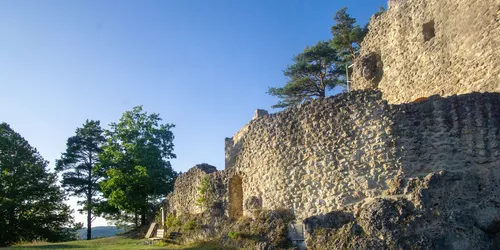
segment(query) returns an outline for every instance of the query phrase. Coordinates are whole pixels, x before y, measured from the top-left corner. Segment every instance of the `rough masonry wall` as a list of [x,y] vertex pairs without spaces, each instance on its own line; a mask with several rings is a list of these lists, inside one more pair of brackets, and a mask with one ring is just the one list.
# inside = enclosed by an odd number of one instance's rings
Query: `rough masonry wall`
[[[229,176],[238,175],[242,180],[244,204],[249,199],[259,198],[263,208],[271,209],[290,208],[298,220],[354,205],[368,198],[382,197],[395,194],[397,188],[410,178],[417,178],[441,171],[488,173],[500,167],[500,93],[482,94],[476,93],[445,98],[434,96],[423,102],[398,105],[389,105],[381,99],[381,93],[373,91],[355,91],[351,93],[314,101],[292,109],[253,120],[231,139],[226,140],[226,172]],[[245,215],[250,214],[245,206]]]
[[[242,215],[252,217],[254,209],[286,210],[291,211],[297,223],[305,223],[307,246],[317,249],[500,249],[500,93],[473,93],[447,97],[433,96],[423,101],[389,106],[379,91],[354,91],[336,96],[317,100],[272,115],[260,114],[231,138],[226,138],[226,170],[217,172],[215,167],[203,164],[195,166],[176,180],[174,191],[167,199],[166,204],[168,215],[197,214],[209,210],[209,218],[225,215],[236,220]],[[198,200],[203,179],[210,180],[206,199],[211,201],[209,206],[200,206]]]
[[[177,179],[174,186],[174,192],[168,194],[166,206],[167,214],[179,215],[184,214],[197,214],[202,212],[207,208],[206,205],[212,206],[214,202],[220,203],[223,208],[227,202],[227,185],[224,171],[217,171],[216,167],[206,164],[199,164],[190,169],[185,173],[181,174]],[[207,178],[209,185],[204,195],[199,192],[204,178]],[[204,202],[200,202],[200,198],[204,198]]]
[[500,249],[500,93],[473,93],[445,98],[434,96],[423,102],[392,106],[392,116],[395,122],[393,132],[396,137],[397,160],[401,168],[398,176],[388,184],[389,188],[379,197],[369,197],[357,203],[329,213],[307,218],[304,222],[308,233],[308,247],[314,249]]
[[445,98],[434,96],[423,102],[395,105],[395,111],[393,115],[396,126],[394,130],[397,135],[396,145],[398,157],[405,177],[423,176],[433,172],[438,172],[442,170],[461,171],[485,171],[493,169],[500,171],[500,93],[473,93]]
[[474,92],[500,92],[500,0],[443,0],[439,1],[421,0],[395,0],[390,2],[388,11],[380,16],[372,18],[369,27],[370,31],[362,43],[360,59],[356,61],[353,76],[353,89],[379,88],[383,93],[383,97],[391,103],[399,103],[410,102],[418,98],[439,94],[444,96]]
[[231,139],[226,141],[226,171],[239,175],[243,181],[244,201],[252,197],[259,197],[264,208],[271,209],[290,208],[299,220],[315,214],[325,213],[365,198],[381,195],[388,182],[398,176],[399,166],[396,159],[395,140],[393,133],[393,122],[390,117],[390,107],[381,98],[379,92],[352,92],[348,94],[342,94],[335,97],[318,100],[279,113],[266,116],[253,120]]

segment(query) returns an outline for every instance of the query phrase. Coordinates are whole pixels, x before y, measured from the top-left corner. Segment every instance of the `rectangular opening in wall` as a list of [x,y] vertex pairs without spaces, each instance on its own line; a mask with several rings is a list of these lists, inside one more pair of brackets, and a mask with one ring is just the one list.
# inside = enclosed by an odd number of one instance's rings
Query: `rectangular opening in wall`
[[243,214],[243,198],[242,179],[239,175],[235,175],[230,179],[229,192],[229,217],[233,219],[237,219],[241,217]]
[[423,25],[423,31],[424,41],[426,42],[430,40],[435,37],[435,24],[433,20],[429,22],[428,22]]

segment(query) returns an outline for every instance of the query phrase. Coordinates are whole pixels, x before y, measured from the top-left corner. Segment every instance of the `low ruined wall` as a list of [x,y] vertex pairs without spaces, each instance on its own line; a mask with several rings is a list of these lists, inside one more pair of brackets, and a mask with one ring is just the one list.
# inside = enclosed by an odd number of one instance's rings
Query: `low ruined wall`
[[[206,164],[201,164],[193,167],[186,172],[180,175],[177,179],[174,186],[174,192],[170,193],[168,197],[165,205],[167,209],[167,214],[177,215],[186,214],[197,214],[202,212],[207,209],[208,206],[212,206],[216,202],[220,203],[219,205],[225,207],[227,203],[227,185],[224,171],[217,171],[216,167]],[[201,192],[202,183],[205,178],[209,185],[205,187],[205,191]]]
[[356,89],[379,88],[383,93],[383,97],[391,103],[399,103],[410,102],[421,97],[426,97],[437,94],[444,96],[474,92],[500,92],[500,32],[500,0],[445,0],[441,1],[419,0],[392,0],[389,5],[389,10],[385,13],[378,17],[373,17],[369,26],[370,31],[362,43],[360,60],[356,60],[352,87]]

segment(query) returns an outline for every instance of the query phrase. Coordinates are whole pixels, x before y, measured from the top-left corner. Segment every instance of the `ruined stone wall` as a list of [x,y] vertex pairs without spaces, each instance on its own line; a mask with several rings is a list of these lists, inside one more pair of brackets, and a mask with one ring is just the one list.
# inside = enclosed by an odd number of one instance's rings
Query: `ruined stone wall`
[[226,168],[243,179],[244,200],[254,196],[260,198],[263,207],[271,209],[287,208],[293,210],[297,218],[305,218],[312,215],[327,212],[347,204],[358,201],[368,196],[376,196],[381,194],[380,187],[386,187],[386,181],[394,178],[400,170],[395,160],[395,139],[392,134],[393,123],[390,117],[390,108],[380,97],[380,92],[356,92],[348,95],[343,94],[336,97],[319,100],[254,120],[247,125],[229,141],[231,145],[226,147]]
[[401,170],[398,177],[388,183],[389,189],[385,190],[383,196],[367,198],[357,203],[329,213],[307,218],[304,222],[308,233],[308,247],[314,249],[500,249],[500,93],[483,94],[473,93],[464,95],[442,98],[435,96],[424,102],[399,105],[393,106],[394,132],[396,139],[397,160]]
[[475,91],[482,92],[500,92],[500,32],[500,0],[444,0],[440,1],[420,0],[395,0],[389,2],[389,10],[384,14],[378,17],[373,17],[369,26],[370,31],[362,43],[361,56],[355,64],[352,87],[356,89],[377,88],[383,92],[383,97],[391,103],[400,103],[409,102],[421,97],[425,97],[437,94],[445,96],[468,93]]
[[484,94],[475,93],[444,98],[434,96],[422,102],[397,105],[388,105],[377,91],[356,91],[315,101],[275,114],[262,116],[253,120],[232,137],[226,139],[226,171],[216,171],[215,167],[204,165],[195,166],[177,179],[173,193],[169,197],[169,212],[197,214],[205,210],[197,201],[200,196],[199,189],[203,178],[208,177],[210,181],[210,200],[219,202],[225,214],[234,217],[249,215],[252,208],[291,209],[299,220],[354,204],[364,199],[390,194],[404,179],[418,177],[443,170],[456,171],[488,171],[500,167],[500,93]]
[[[243,203],[250,199],[259,198],[263,208],[271,209],[290,208],[298,220],[353,205],[365,199],[394,194],[394,190],[407,178],[419,177],[442,170],[453,171],[490,171],[500,166],[500,94],[480,94],[476,93],[445,98],[434,96],[423,102],[398,105],[389,105],[382,100],[380,92],[370,91],[356,91],[316,101],[253,120],[232,138],[226,140],[226,171],[229,179],[236,175],[242,179]],[[248,207],[244,207],[244,214],[249,215]]]
[[298,223],[303,222],[306,226],[308,245],[315,249],[385,249],[417,247],[423,249],[497,249],[500,244],[500,93],[473,93],[446,97],[434,96],[419,102],[390,105],[383,99],[381,91],[356,91],[314,101],[274,114],[257,116],[232,137],[226,139],[226,170],[215,172],[215,167],[203,165],[195,166],[177,179],[174,191],[167,199],[167,213],[176,215],[201,213],[209,208],[199,206],[197,200],[200,196],[199,188],[204,177],[210,179],[209,198],[223,212],[207,214],[210,218],[215,214],[236,218],[243,216],[254,217],[253,209],[290,210]]
[[[174,192],[170,193],[165,204],[166,208],[167,214],[179,215],[184,214],[197,214],[202,212],[207,209],[208,206],[212,206],[216,202],[223,207],[225,207],[227,203],[227,181],[225,177],[224,171],[217,171],[216,167],[206,164],[200,164],[193,167],[186,172],[180,175],[177,179],[174,186]],[[204,177],[209,183],[204,195],[200,191]]]

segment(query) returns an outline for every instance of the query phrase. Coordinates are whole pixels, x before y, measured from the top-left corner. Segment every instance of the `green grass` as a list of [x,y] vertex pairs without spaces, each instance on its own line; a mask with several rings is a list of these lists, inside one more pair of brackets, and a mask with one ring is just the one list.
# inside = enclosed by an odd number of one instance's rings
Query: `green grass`
[[75,250],[97,250],[104,249],[109,250],[134,249],[156,250],[160,249],[165,250],[174,249],[197,250],[211,250],[222,249],[222,248],[213,243],[200,243],[186,246],[182,246],[170,244],[166,244],[163,246],[158,241],[154,246],[141,244],[141,243],[146,241],[145,239],[141,240],[121,237],[106,237],[108,238],[103,238],[91,240],[83,240],[58,243],[45,243],[47,242],[22,244],[6,248],[0,248],[3,250],[12,250],[53,249],[59,249],[64,250],[68,249]]

